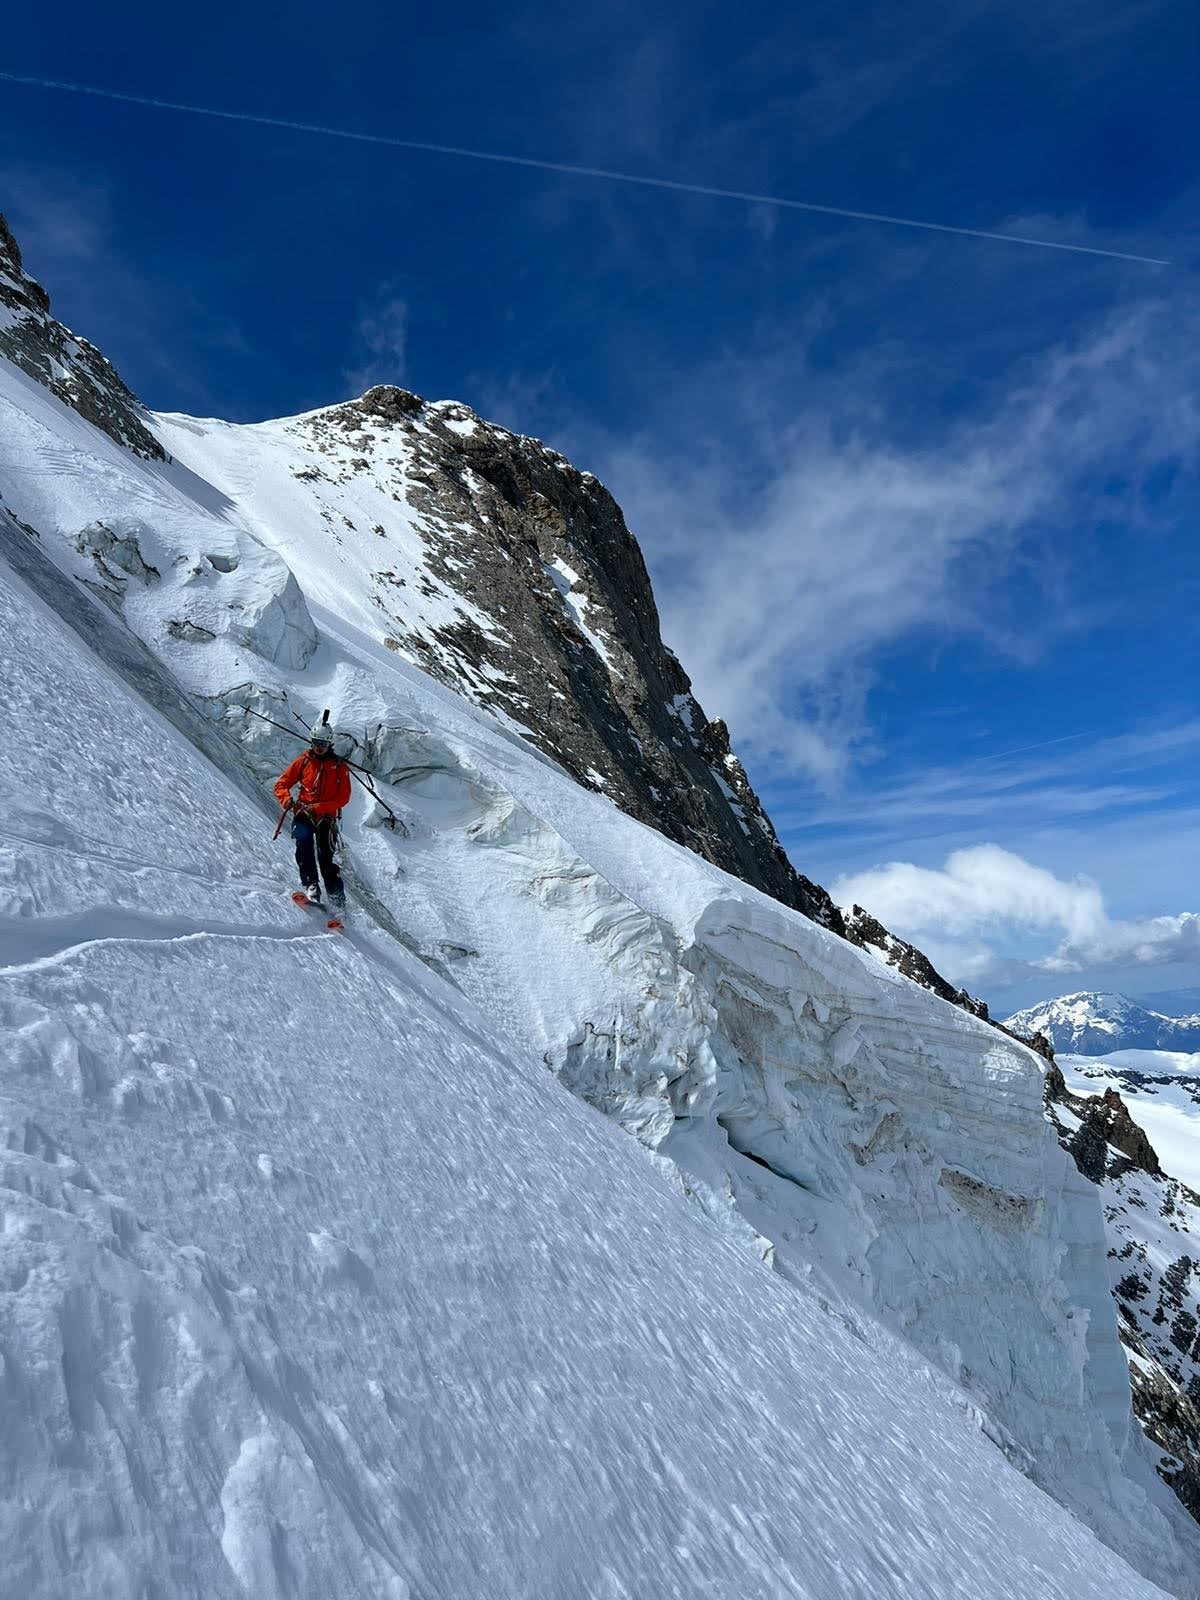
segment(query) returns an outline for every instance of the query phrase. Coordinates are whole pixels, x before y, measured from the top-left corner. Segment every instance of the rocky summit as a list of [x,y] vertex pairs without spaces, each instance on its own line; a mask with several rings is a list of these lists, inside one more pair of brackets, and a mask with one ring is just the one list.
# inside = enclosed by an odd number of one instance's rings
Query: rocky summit
[[[337,528],[345,514],[340,491],[361,477],[388,499],[402,494],[414,511],[425,558],[417,578],[388,563],[385,530],[370,580],[387,644],[479,703],[507,716],[578,781],[608,795],[621,809],[822,924],[843,933],[841,918],[826,892],[793,869],[731,746],[724,722],[707,719],[677,658],[661,640],[657,610],[642,554],[613,497],[592,474],[580,471],[546,444],[485,422],[464,404],[427,401],[395,386],[377,386],[358,399],[296,420],[292,437],[312,453],[312,467],[298,470],[317,514]],[[422,627],[410,604],[413,583],[464,599],[470,608]]]

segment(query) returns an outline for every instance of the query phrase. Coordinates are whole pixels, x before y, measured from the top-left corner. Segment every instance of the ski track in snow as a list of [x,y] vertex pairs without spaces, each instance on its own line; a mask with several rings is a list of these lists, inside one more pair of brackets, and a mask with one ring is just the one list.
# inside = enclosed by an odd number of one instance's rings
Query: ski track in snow
[[153,918],[123,911],[92,908],[71,917],[41,919],[31,928],[25,919],[0,918],[0,969],[13,973],[60,962],[75,957],[102,943],[147,944],[179,943],[200,939],[233,939],[247,941],[292,941],[316,936],[313,931],[271,930],[249,925],[195,927],[177,918]]
[[[137,499],[149,523],[141,558],[236,545],[245,591],[200,568],[213,643],[178,645],[162,628],[177,590],[130,577],[119,603],[128,622],[202,702],[249,682],[365,736],[410,834],[387,834],[358,793],[347,826],[361,906],[345,938],[293,924],[290,853],[232,757],[218,769],[0,564],[0,666],[13,730],[0,795],[15,832],[0,843],[0,1538],[12,1592],[40,1600],[150,1595],[477,1600],[804,1600],[1146,1597],[1160,1593],[1078,1519],[1084,1517],[1181,1593],[1195,1593],[1177,1507],[1127,1439],[1128,1410],[1095,1202],[1040,1121],[1040,1078],[1032,1057],[627,818],[380,646],[365,602],[330,620],[313,655],[266,658],[224,635],[214,594],[285,595],[285,570],[186,468],[135,463],[33,385],[12,380],[13,436],[40,462],[52,437],[56,473],[2,487],[65,569],[84,576],[73,533]],[[348,579],[297,532],[288,560],[310,595],[341,593]],[[288,741],[247,728],[248,757],[277,768]]]

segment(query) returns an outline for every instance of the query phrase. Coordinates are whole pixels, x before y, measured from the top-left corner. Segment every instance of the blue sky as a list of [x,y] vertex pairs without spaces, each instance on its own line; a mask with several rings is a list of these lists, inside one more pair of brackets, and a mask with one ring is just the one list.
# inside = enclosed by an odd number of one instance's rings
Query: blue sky
[[344,140],[0,83],[0,200],[63,319],[98,342],[150,405],[246,420],[297,412],[390,378],[549,439],[604,478],[623,505],[654,573],[666,630],[711,714],[722,714],[800,869],[869,903],[1000,1008],[1077,987],[1161,990],[1196,980],[1197,853],[1200,358],[1194,115],[1200,16],[1179,3],[854,4],[518,6],[398,7],[179,8],[58,8],[52,30],[33,12],[7,21],[4,70],[229,110],[1170,258],[1169,268],[892,227]]

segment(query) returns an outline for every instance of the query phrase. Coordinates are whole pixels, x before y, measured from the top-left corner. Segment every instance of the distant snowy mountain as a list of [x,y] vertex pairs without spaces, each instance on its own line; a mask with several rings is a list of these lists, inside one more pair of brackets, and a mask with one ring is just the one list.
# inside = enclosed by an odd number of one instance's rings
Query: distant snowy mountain
[[[398,391],[257,429],[143,413],[101,356],[49,321],[44,298],[17,282],[0,373],[0,646],[10,738],[0,779],[0,1352],[0,1541],[8,1586],[29,1600],[155,1595],[487,1600],[899,1597],[1047,1600],[1198,1595],[1200,1539],[1146,1403],[1134,1424],[1103,1210],[1122,1141],[1149,1160],[1106,1109],[1102,1126],[1059,1094],[1061,1147],[1043,1112],[1044,1061],[837,934],[815,887],[789,883],[739,774],[668,662],[638,663],[635,643],[657,635],[611,571],[633,559],[599,492],[560,470],[599,521],[545,487],[553,453],[510,436],[487,442],[485,473],[448,453],[487,425]],[[321,708],[391,808],[358,789],[344,819],[351,932],[331,936],[291,906],[288,843],[272,844],[271,781]],[[897,963],[886,929],[859,937]]]
[[1027,1037],[1039,1032],[1048,1037],[1056,1052],[1081,1055],[1105,1055],[1117,1050],[1151,1050],[1200,1051],[1200,1015],[1174,1017],[1155,1012],[1124,996],[1108,993],[1080,992],[1019,1011],[1007,1019],[1006,1027]]

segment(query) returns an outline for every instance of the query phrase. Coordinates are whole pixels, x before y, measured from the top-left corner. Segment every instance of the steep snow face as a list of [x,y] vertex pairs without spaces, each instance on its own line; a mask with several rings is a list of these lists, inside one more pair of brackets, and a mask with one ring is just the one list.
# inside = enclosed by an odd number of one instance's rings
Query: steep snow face
[[[432,1143],[448,1153],[460,1139],[471,1160],[448,1155],[455,1190],[471,1180],[476,1143],[516,1123],[553,1169],[566,1160],[556,1142],[574,1140],[593,1163],[615,1148],[680,1202],[692,1200],[689,1227],[708,1217],[702,1237],[723,1261],[732,1243],[767,1295],[797,1296],[855,1334],[859,1361],[874,1369],[876,1348],[892,1350],[900,1332],[916,1371],[931,1357],[944,1377],[927,1381],[953,1395],[1000,1450],[1147,1572],[1179,1593],[1190,1593],[1195,1550],[1178,1508],[1146,1467],[1139,1436],[1130,1433],[1127,1378],[1117,1342],[1095,1192],[1064,1158],[1041,1115],[1041,1064],[1020,1046],[934,999],[866,955],[621,814],[609,796],[620,763],[596,767],[592,793],[572,782],[561,766],[532,748],[502,699],[487,699],[498,657],[459,649],[464,638],[492,640],[519,660],[523,639],[539,635],[541,624],[512,624],[473,564],[471,525],[457,546],[443,517],[432,561],[429,514],[403,484],[429,465],[410,436],[371,440],[372,452],[395,451],[393,488],[339,455],[342,434],[366,426],[360,406],[247,430],[175,417],[162,423],[178,459],[196,444],[190,460],[140,461],[22,374],[0,362],[0,398],[10,467],[0,485],[11,557],[59,614],[92,641],[125,682],[157,706],[187,741],[157,746],[160,765],[131,782],[104,740],[105,716],[94,694],[88,722],[66,724],[60,741],[80,758],[37,780],[50,794],[28,822],[25,840],[61,852],[46,882],[29,876],[22,853],[8,872],[15,909],[7,933],[16,976],[24,972],[31,947],[53,967],[92,959],[92,944],[133,944],[139,956],[171,955],[172,963],[105,967],[41,1000],[32,990],[19,996],[52,1018],[34,1028],[30,1072],[51,1081],[61,1059],[65,1084],[80,1084],[81,1106],[49,1130],[53,1149],[68,1149],[101,1191],[149,1193],[153,1223],[172,1239],[232,1240],[232,1250],[247,1252],[247,1277],[232,1271],[218,1286],[274,1282],[300,1258],[310,1268],[280,1294],[268,1331],[288,1327],[323,1284],[377,1286],[379,1255],[362,1207],[386,1220],[413,1215],[427,1228],[429,1207],[478,1231],[481,1215],[433,1184],[423,1204],[390,1172],[379,1139],[401,1138],[386,1102],[402,1073],[405,1094],[423,1095],[428,1073],[442,1086],[435,1110],[425,1113],[403,1104],[429,1143],[427,1117],[454,1125],[454,1140]],[[210,832],[197,772],[162,846],[146,795],[164,776],[173,798],[181,748],[199,747],[241,791],[261,794],[296,748],[288,736],[246,716],[249,706],[287,725],[310,722],[323,706],[330,707],[343,749],[363,761],[400,814],[402,827],[390,832],[382,809],[359,795],[346,822],[351,883],[365,926],[333,962],[369,961],[369,970],[312,967],[308,937],[249,895],[229,892],[230,870],[211,876],[201,866],[209,849],[255,876],[262,851],[244,849],[230,823]],[[243,1167],[188,1168],[175,1137],[155,1146],[146,1172],[127,1177],[133,1147],[93,1121],[95,1102],[136,1120],[144,1100],[174,1111],[202,1101],[229,1141],[234,1118],[223,1098],[259,1106],[290,1123],[297,1091],[281,1054],[296,1036],[314,1041],[327,1058],[300,1110],[301,1121],[333,1123],[347,1150],[325,1148],[310,1129],[297,1137],[284,1164],[330,1200],[336,1221],[307,1212],[306,1248],[290,1235],[270,1241],[271,1265],[259,1260],[259,1244],[238,1234],[238,1207],[247,1208],[248,1226],[260,1226],[243,1193]],[[251,1592],[287,1591],[299,1569],[317,1594],[324,1559],[308,1525],[322,1519],[341,1528],[337,1509],[301,1495],[287,1446],[236,1430],[202,1446],[206,1463],[238,1439],[228,1494],[233,1529],[222,1559]],[[535,572],[539,598],[567,628],[570,648],[561,718],[581,708],[584,744],[612,726],[588,698],[597,682],[633,727],[617,689],[633,679],[622,666],[622,638],[604,619],[614,614],[594,571],[539,534],[530,549],[513,544],[509,557]],[[338,1504],[351,1520],[347,1540],[365,1537],[375,1560],[381,1548],[374,1531],[386,1518],[379,1499],[356,1482],[360,1470],[377,1475],[388,1445],[373,1436],[359,1457],[330,1456]],[[577,1250],[605,1285],[625,1270],[618,1252],[597,1266],[595,1252],[568,1233],[539,1247],[519,1228],[515,1247],[505,1232],[504,1175],[493,1174],[483,1186],[496,1249],[510,1273],[527,1247],[538,1257]],[[346,1427],[342,1386],[316,1437],[294,1420],[324,1388],[312,1376],[293,1384],[289,1360],[311,1369],[312,1354],[287,1356],[266,1397],[292,1428],[309,1463],[325,1450],[325,1430]],[[356,1383],[372,1349],[400,1363],[399,1345],[351,1297],[352,1310],[322,1329],[319,1344],[340,1350]],[[680,675],[661,706],[680,784],[697,760],[711,774],[703,720]],[[531,1181],[571,1216],[588,1217],[611,1202],[610,1176],[602,1172],[591,1187],[573,1154],[568,1162],[574,1206],[535,1162]],[[477,1045],[491,1063],[506,1062],[569,1118],[555,1121],[537,1097],[505,1112],[502,1093],[475,1087]],[[84,1399],[65,1415],[83,1433],[111,1397],[92,1373],[95,1343],[89,1334],[63,1368],[90,1375],[67,1389]],[[72,801],[55,786],[80,769],[96,775],[96,792],[106,798],[83,841],[61,831]],[[475,661],[474,697],[488,705],[488,717],[424,675],[407,657],[423,658],[417,638],[446,650],[438,670],[457,682]],[[417,403],[412,429],[469,441],[485,428],[454,409]],[[509,1352],[520,1381],[500,1380],[501,1365],[483,1367],[519,1411],[543,1351],[516,1341]],[[633,1510],[646,1495],[644,1474],[634,1473],[638,1487],[612,1523],[637,1548],[658,1536],[664,1524]],[[577,1143],[576,1126],[601,1126],[577,1101],[599,1108],[639,1142]],[[443,1021],[407,1036],[392,1013],[411,1009],[414,984]],[[386,1592],[381,1574],[411,1582],[404,1565],[372,1566],[360,1552],[354,1579],[364,1593]],[[193,955],[191,935],[217,940],[222,959],[181,977],[174,957]],[[838,1593],[827,1573],[814,1589],[780,1587],[775,1574],[797,1567],[792,1559],[762,1570],[766,1592]],[[399,1309],[413,1290],[399,1265],[381,1314],[406,1325]],[[602,1428],[597,1446],[606,1472],[628,1473],[621,1446]],[[212,1510],[190,1478],[173,1493],[211,1528]],[[728,812],[727,790],[740,795],[737,765],[726,752],[715,791]],[[384,1474],[383,1502],[415,1505],[408,1483]],[[212,1190],[226,1198],[197,1234],[188,1219]],[[269,1144],[258,1132],[254,1170],[267,1179],[279,1169]],[[504,1428],[506,1414],[467,1376],[464,1390]],[[661,1593],[696,1593],[696,1571],[688,1565],[685,1576],[660,1579]],[[442,1590],[422,1579],[416,1592],[472,1593],[435,1562]],[[376,573],[363,553],[375,541],[390,543],[393,565]],[[161,874],[178,874],[190,899],[182,910],[162,889]],[[55,1032],[54,1017],[93,1017],[95,1030]],[[121,1051],[144,1034],[151,1040],[145,1070]],[[768,1407],[763,1416],[794,1434],[784,1453],[805,1448],[805,1438]],[[583,1320],[582,1279],[558,1310]],[[732,815],[740,839],[756,826],[748,802]],[[494,1515],[517,1519],[514,1545],[528,1538],[528,1523],[506,1503]],[[341,498],[313,507],[312,484],[334,484]],[[242,805],[242,827],[262,825],[264,843],[271,821]],[[245,1042],[246,1067],[225,1061],[233,1037]],[[516,485],[521,514],[537,525],[536,504]],[[468,1258],[463,1281],[497,1282]],[[461,1071],[450,1097],[440,1074],[443,1061]],[[294,1500],[305,1531],[297,1532],[279,1508]],[[256,1396],[265,1356],[246,1358]],[[606,1590],[594,1579],[596,1593],[622,1594],[622,1567]],[[213,996],[228,993],[232,1009],[213,1017]],[[518,1457],[508,1456],[502,1470],[524,1483]],[[213,1481],[213,1469],[191,1463],[182,1472]],[[482,1450],[472,1434],[460,1439],[471,1460]],[[171,1002],[154,999],[154,983],[172,986]],[[681,1268],[683,1284],[700,1270],[690,1256]],[[867,1586],[868,1562],[845,1591]],[[616,1232],[642,1228],[622,1211]],[[535,1586],[513,1580],[508,1593],[537,1593]],[[115,696],[121,740],[128,707]],[[222,895],[238,907],[237,916],[217,911]],[[531,441],[515,441],[516,471]],[[542,451],[536,471],[551,471],[553,456]],[[45,839],[37,832],[42,815],[55,819]],[[386,1063],[367,1090],[357,1080]],[[178,1057],[190,1051],[199,1068],[179,1067]],[[150,858],[138,853],[138,838],[155,844]],[[475,1344],[464,1336],[466,1365],[475,1359]],[[90,850],[104,869],[79,866]],[[277,1530],[286,1559],[274,1568]],[[67,705],[87,705],[87,697],[71,690]],[[629,1312],[623,1302],[610,1308],[617,1322]],[[286,866],[272,870],[274,886],[286,880]],[[110,1060],[122,1069],[113,1083],[106,1074]],[[278,992],[278,1005],[263,1000],[264,987]],[[548,1074],[578,1097],[566,1100]],[[181,1210],[167,1200],[179,1184]],[[287,963],[304,958],[299,979]],[[534,720],[556,714],[549,701]],[[653,1253],[675,1247],[657,1237]],[[140,949],[168,942],[169,953]],[[410,1082],[410,1054],[421,1058]],[[492,501],[472,502],[477,517]],[[153,1514],[145,1537],[158,1537]],[[420,1452],[408,1464],[420,1475]]]
[[17,529],[46,529],[60,566],[126,619],[131,629],[171,668],[188,689],[201,694],[218,685],[251,679],[265,670],[303,668],[317,646],[317,633],[301,591],[287,564],[233,518],[222,495],[175,463],[143,464],[63,406],[43,386],[6,364],[0,407],[8,456],[0,497],[10,539],[23,536]]
[[383,386],[354,401],[290,419],[246,427],[176,416],[159,417],[155,425],[171,453],[230,496],[254,531],[308,575],[339,615],[480,704],[509,718],[580,782],[605,792],[625,810],[821,922],[842,926],[827,894],[795,873],[729,745],[724,725],[706,719],[676,658],[663,646],[646,568],[617,506],[597,480],[542,444],[484,422],[466,407]]
[[1005,1025],[1022,1034],[1044,1033],[1058,1053],[1092,1056],[1133,1049],[1190,1051],[1200,1048],[1200,1017],[1171,1017],[1149,1010],[1127,997],[1116,994],[1081,992],[1014,1013]]
[[[910,1596],[1017,1593],[1032,1600],[1147,1600],[1159,1593],[995,1451],[996,1425],[882,1325],[715,1237],[676,1170],[568,1095],[498,1016],[486,1017],[368,917],[346,937],[322,934],[286,903],[287,865],[271,848],[268,811],[243,792],[238,750],[200,728],[216,766],[183,734],[202,720],[172,698],[166,674],[22,535],[5,536],[7,554],[93,642],[89,650],[0,558],[0,653],[11,736],[0,782],[7,823],[0,849],[0,1212],[1,1533],[9,1588],[30,1600],[125,1600],[125,1596],[473,1600],[595,1597]],[[532,838],[517,812],[452,769],[431,732],[406,781],[414,829],[403,847],[385,843],[361,797],[354,807],[355,860],[373,866],[372,844],[411,867],[437,821],[445,858],[506,860],[500,841]],[[571,785],[461,711],[455,731],[572,810]],[[672,847],[577,790],[581,832],[605,817],[608,849],[627,836],[648,867]],[[1138,1503],[1167,1581],[1189,1593],[1165,1523],[1149,1493]],[[408,704],[436,722],[453,707],[413,679]],[[130,683],[169,704],[173,722],[152,711]],[[711,936],[733,950],[724,913]]]

